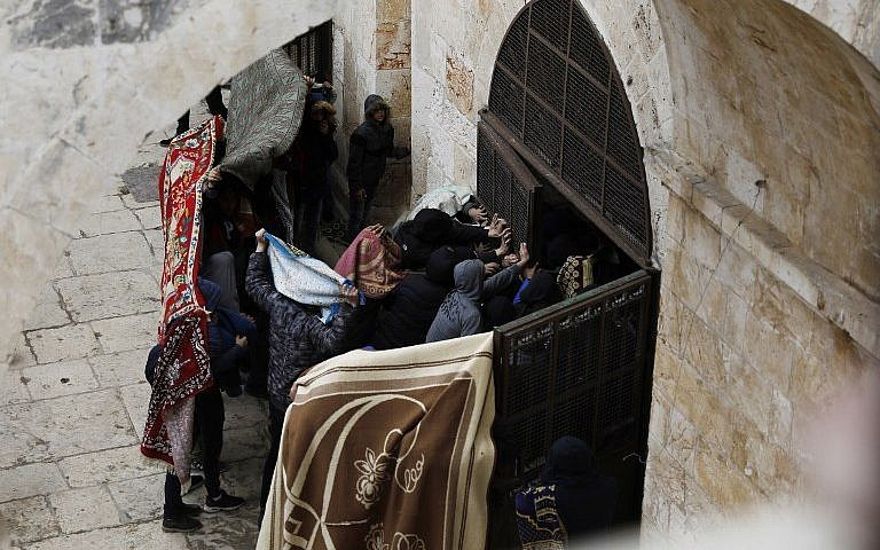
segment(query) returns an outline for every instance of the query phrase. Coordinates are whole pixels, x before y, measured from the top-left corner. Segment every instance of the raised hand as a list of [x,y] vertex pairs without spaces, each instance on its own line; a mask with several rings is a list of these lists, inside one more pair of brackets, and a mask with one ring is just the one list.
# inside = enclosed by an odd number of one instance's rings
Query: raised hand
[[502,231],[501,238],[501,243],[499,247],[495,251],[496,255],[500,258],[504,257],[508,253],[510,249],[510,245],[512,238],[512,230],[509,228],[507,228]]
[[528,248],[526,243],[521,243],[519,251],[520,261],[519,259],[518,266],[523,267],[528,263],[530,258]]
[[268,247],[268,240],[266,237],[266,231],[264,228],[260,228],[255,234],[257,244],[256,249],[257,252],[265,252]]
[[484,273],[486,277],[491,276],[498,272],[500,268],[500,264],[494,262],[484,264]]
[[244,336],[236,335],[235,340],[235,345],[236,345],[242,348],[247,348],[248,346],[248,340],[246,336]]
[[347,302],[353,307],[357,307],[359,304],[359,292],[357,288],[351,285],[344,285],[340,284],[340,291],[343,301]]

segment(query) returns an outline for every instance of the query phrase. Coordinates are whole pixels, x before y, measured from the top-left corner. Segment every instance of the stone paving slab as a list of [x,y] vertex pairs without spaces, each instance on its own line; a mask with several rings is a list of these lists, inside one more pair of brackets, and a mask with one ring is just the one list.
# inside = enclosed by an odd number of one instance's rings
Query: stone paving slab
[[2,392],[0,392],[0,407],[12,404],[29,402],[30,395],[25,384],[21,380],[22,376],[19,370],[9,370],[0,373],[0,388],[2,388]]
[[35,401],[91,391],[98,389],[98,382],[93,373],[91,366],[84,360],[73,360],[31,367],[21,370],[20,380],[25,383],[30,394]]
[[66,485],[56,465],[51,463],[34,463],[0,470],[0,501],[7,501],[48,494],[66,488]]
[[[145,477],[125,480],[109,483],[107,487],[123,517],[125,522],[155,519],[161,517],[164,497],[164,487],[165,473],[158,473]],[[196,492],[202,493],[202,489]]]
[[100,385],[104,387],[110,387],[121,386],[139,383],[144,381],[144,368],[150,347],[145,347],[140,349],[90,357],[88,360]]
[[50,327],[58,327],[66,325],[71,322],[71,318],[61,305],[61,298],[50,284],[44,291],[35,308],[24,327],[25,330],[31,330]]
[[117,272],[68,278],[57,282],[56,286],[73,320],[79,323],[83,322],[127,315],[157,311],[161,308],[158,286],[152,276],[142,271],[122,271]]
[[9,443],[0,448],[0,467],[10,466],[16,463],[42,461],[94,451],[134,444],[138,441],[117,390],[111,389],[22,404],[11,405],[0,410],[2,440]]
[[144,267],[144,259],[149,257],[149,250],[141,232],[126,232],[72,240],[68,249],[71,266],[76,274],[83,275],[138,269]]
[[70,487],[77,488],[88,487],[108,483],[154,475],[162,470],[158,464],[149,462],[140,454],[139,445],[132,445],[64,458],[58,462],[62,475]]
[[142,229],[139,219],[128,209],[110,211],[91,215],[80,223],[80,237],[92,237],[105,234],[109,234],[130,231],[136,231]]
[[101,350],[97,337],[91,327],[87,325],[70,325],[64,327],[32,331],[27,334],[27,341],[34,354],[37,363],[52,363],[67,359],[74,359],[99,354]]
[[59,535],[61,532],[59,524],[45,496],[36,496],[23,499],[15,500],[0,504],[0,522],[5,523],[10,535],[12,544],[24,546],[25,543]]
[[105,353],[114,353],[141,348],[146,344],[155,343],[159,319],[159,312],[155,312],[97,321],[93,321],[91,324]]
[[119,390],[122,398],[130,421],[134,428],[139,440],[143,437],[143,431],[147,414],[151,392],[151,387],[145,382],[122,387]]
[[28,546],[28,550],[70,550],[74,549],[115,550],[141,550],[145,549],[178,550],[188,550],[189,546],[184,535],[178,534],[170,534],[162,532],[158,522],[149,522],[95,530],[84,533],[50,538]]
[[91,203],[91,213],[95,214],[125,209],[125,206],[120,197],[116,195],[106,195],[98,198]]
[[51,494],[49,500],[58,519],[62,532],[66,534],[75,533],[119,525],[122,523],[119,512],[107,488],[102,486],[79,489],[72,489]]
[[159,206],[149,207],[137,210],[134,213],[140,222],[144,229],[157,229],[161,228],[161,214]]

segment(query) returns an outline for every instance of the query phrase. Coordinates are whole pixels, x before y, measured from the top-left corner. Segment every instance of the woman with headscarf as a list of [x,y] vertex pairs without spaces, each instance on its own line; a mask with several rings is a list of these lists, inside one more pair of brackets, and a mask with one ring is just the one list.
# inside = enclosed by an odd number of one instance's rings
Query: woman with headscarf
[[564,436],[554,442],[548,454],[547,461],[540,478],[540,485],[527,488],[517,493],[515,499],[519,530],[523,545],[545,542],[571,542],[610,527],[614,519],[618,489],[616,480],[598,472],[592,452],[584,441],[570,436]]

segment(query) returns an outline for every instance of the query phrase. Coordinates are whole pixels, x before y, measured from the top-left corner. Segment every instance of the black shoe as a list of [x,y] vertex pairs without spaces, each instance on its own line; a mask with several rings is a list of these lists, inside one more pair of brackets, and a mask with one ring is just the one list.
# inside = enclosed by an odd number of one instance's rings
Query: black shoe
[[180,507],[178,509],[181,514],[187,517],[195,517],[200,515],[203,511],[202,507],[196,504],[192,504],[182,503],[184,504]]
[[219,496],[215,498],[207,496],[203,508],[204,512],[211,513],[226,511],[232,511],[242,507],[245,503],[245,499],[227,494],[225,491],[221,490]]
[[182,533],[190,533],[202,528],[202,524],[201,522],[186,515],[181,515],[183,516],[172,518],[163,518],[162,525],[162,530],[165,532]]
[[170,144],[172,140],[173,139],[167,138],[165,139],[160,140],[159,144],[160,146],[165,148],[169,147]]
[[190,486],[188,490],[182,493],[184,495],[188,494],[201,487],[204,485],[204,477],[197,475],[190,475]]

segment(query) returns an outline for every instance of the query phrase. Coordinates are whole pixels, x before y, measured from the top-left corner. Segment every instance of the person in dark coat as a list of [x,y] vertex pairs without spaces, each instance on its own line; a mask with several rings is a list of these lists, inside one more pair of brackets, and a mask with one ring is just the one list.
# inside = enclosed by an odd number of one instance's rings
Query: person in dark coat
[[325,101],[318,101],[309,107],[309,114],[305,126],[294,147],[294,168],[293,172],[296,202],[296,245],[310,255],[315,256],[315,248],[322,211],[322,204],[329,188],[328,175],[329,168],[338,156],[338,149],[334,137],[336,128],[335,109],[331,104]]
[[349,238],[352,239],[365,227],[378,185],[386,170],[386,158],[402,159],[410,154],[409,148],[394,146],[394,129],[390,122],[390,108],[381,96],[373,94],[366,98],[364,106],[365,121],[352,133],[349,144],[349,156],[347,169],[350,197],[349,224]]
[[269,374],[268,379],[271,446],[264,465],[260,509],[264,510],[279,449],[284,416],[291,401],[290,392],[295,381],[303,371],[334,355],[341,353],[350,345],[347,336],[355,307],[358,303],[358,292],[352,287],[341,290],[347,302],[330,325],[325,325],[304,306],[278,292],[274,285],[267,252],[268,244],[264,229],[257,232],[257,249],[251,256],[246,278],[246,290],[255,303],[269,315]]
[[615,479],[602,474],[597,470],[593,454],[585,442],[575,437],[564,436],[553,443],[549,452],[546,464],[541,476],[541,482],[546,486],[555,485],[555,494],[557,509],[567,533],[569,542],[575,542],[579,539],[611,526],[614,518],[618,494],[618,487]]
[[425,343],[427,333],[440,305],[454,284],[453,277],[454,268],[457,263],[469,258],[467,251],[456,250],[451,247],[443,247],[436,250],[430,255],[425,273],[409,273],[384,300],[379,314],[372,346],[378,350],[392,349]]
[[[495,217],[487,227],[461,224],[439,209],[424,209],[417,214],[413,220],[403,223],[398,229],[395,239],[401,249],[401,267],[409,269],[420,269],[424,267],[431,253],[442,246],[470,246],[491,243],[496,246],[501,242],[502,257],[505,249],[504,242],[509,243],[510,228],[505,228],[503,221]],[[491,257],[479,257],[486,264],[497,260],[498,254],[492,254]]]

